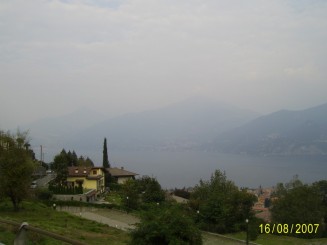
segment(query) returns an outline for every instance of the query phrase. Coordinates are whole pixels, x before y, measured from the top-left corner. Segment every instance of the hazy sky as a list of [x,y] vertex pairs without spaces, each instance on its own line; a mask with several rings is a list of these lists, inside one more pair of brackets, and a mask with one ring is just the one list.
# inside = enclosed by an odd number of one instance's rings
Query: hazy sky
[[327,102],[327,1],[307,0],[140,0],[68,0],[64,1],[38,0],[0,0],[0,127],[8,127],[22,122],[31,121],[51,115],[62,115],[84,106],[98,110],[109,116],[160,107],[196,95],[208,96],[242,107],[265,113],[280,109],[301,109]]

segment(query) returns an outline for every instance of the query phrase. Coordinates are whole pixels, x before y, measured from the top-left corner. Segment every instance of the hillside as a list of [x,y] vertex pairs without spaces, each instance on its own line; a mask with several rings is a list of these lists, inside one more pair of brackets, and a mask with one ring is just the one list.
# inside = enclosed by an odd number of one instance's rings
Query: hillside
[[38,150],[39,145],[43,145],[46,151],[48,157],[57,153],[63,148],[69,149],[73,149],[78,152],[102,151],[103,138],[107,136],[108,144],[111,150],[115,149],[122,150],[140,150],[144,149],[157,150],[174,150],[193,149],[207,142],[212,141],[214,136],[232,128],[239,126],[259,115],[251,111],[240,109],[236,107],[202,97],[193,97],[186,100],[165,107],[152,110],[135,113],[126,114],[118,117],[111,118],[109,114],[104,112],[103,116],[93,111],[85,109],[66,115],[60,117],[48,118],[31,123],[27,125],[23,125],[21,129],[25,130],[29,130],[32,141],[32,145]]
[[75,134],[72,141],[70,141],[70,145],[74,145],[81,149],[94,149],[100,146],[104,137],[107,137],[111,149],[134,150],[146,149],[157,150],[178,150],[195,148],[204,143],[212,140],[213,136],[240,125],[256,117],[259,114],[221,103],[203,98],[195,97],[157,110],[145,111],[140,113],[128,114],[115,118],[104,121]]
[[221,134],[210,144],[205,145],[204,148],[212,150],[233,153],[259,154],[266,155],[272,154],[281,155],[322,155],[327,154],[327,103],[316,107],[298,111],[283,110],[264,116],[262,116],[244,125]]

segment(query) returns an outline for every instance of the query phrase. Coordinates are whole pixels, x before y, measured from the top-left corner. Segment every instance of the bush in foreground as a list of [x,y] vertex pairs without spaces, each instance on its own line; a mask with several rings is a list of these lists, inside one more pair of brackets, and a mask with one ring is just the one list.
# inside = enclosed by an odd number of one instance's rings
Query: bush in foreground
[[150,245],[154,244],[159,245],[202,245],[202,238],[200,230],[196,226],[192,219],[178,206],[157,206],[144,213],[141,217],[141,222],[137,224],[137,228],[131,232],[131,244],[136,245]]

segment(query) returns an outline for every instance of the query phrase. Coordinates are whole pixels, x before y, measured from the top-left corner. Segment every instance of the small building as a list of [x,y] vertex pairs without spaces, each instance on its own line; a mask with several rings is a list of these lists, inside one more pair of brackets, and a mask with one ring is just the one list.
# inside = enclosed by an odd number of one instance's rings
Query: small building
[[75,187],[83,187],[83,189],[95,190],[96,194],[100,194],[104,192],[105,190],[105,169],[101,167],[68,167],[68,170],[67,185],[74,188]]
[[131,179],[135,179],[135,176],[138,175],[138,174],[125,170],[124,167],[119,168],[115,167],[113,168],[108,168],[106,169],[110,174],[112,177],[116,179],[118,184],[122,184],[126,182],[127,180]]

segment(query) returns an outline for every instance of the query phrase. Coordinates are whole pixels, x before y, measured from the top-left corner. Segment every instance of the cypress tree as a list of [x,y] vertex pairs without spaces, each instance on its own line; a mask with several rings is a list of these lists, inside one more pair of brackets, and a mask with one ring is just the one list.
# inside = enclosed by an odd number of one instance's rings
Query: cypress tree
[[103,167],[106,168],[110,168],[110,165],[108,157],[107,146],[107,141],[105,137],[104,141],[103,150]]

